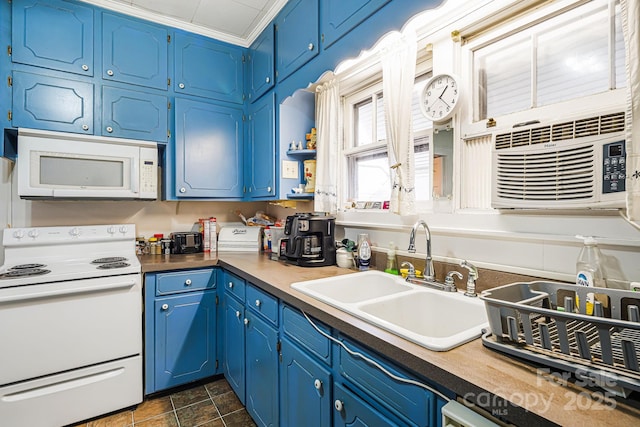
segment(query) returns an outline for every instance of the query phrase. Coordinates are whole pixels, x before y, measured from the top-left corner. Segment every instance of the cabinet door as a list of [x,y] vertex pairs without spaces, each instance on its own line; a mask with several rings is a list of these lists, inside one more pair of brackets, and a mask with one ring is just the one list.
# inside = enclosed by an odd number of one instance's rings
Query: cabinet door
[[319,50],[318,0],[291,0],[285,6],[276,19],[277,61],[276,65],[278,82],[283,80],[318,54]]
[[334,383],[334,407],[335,413],[333,427],[357,426],[368,427],[385,427],[398,424],[390,420],[375,409],[339,383]]
[[11,58],[13,62],[21,63],[93,77],[93,9],[80,3],[58,0],[12,0],[12,51]]
[[274,84],[275,62],[275,34],[273,25],[268,25],[258,38],[254,42],[249,49],[248,68],[249,99],[253,102],[270,89]]
[[182,93],[241,104],[243,100],[244,65],[243,63],[244,49],[200,36],[190,35],[182,33],[175,33],[175,64],[174,89],[176,93]]
[[210,376],[216,374],[216,293],[204,291],[170,297],[160,298],[155,299],[155,380],[156,390],[164,389]]
[[286,339],[281,340],[280,403],[281,425],[294,427],[298,426],[319,427],[331,425],[331,415],[332,405],[331,396],[332,378],[330,372],[324,368]]
[[225,292],[223,299],[223,317],[224,327],[222,351],[223,353],[223,368],[225,377],[243,404],[245,403],[245,339],[244,308],[242,304]]
[[129,83],[158,89],[167,90],[168,54],[167,30],[158,26],[103,12],[102,21],[103,39],[102,37],[103,54],[102,75],[103,79]]
[[12,112],[12,126],[17,127],[22,127],[90,134],[93,134],[93,114],[94,92],[93,84],[23,72],[14,71],[13,75]]
[[278,406],[279,402],[278,395],[278,353],[277,348],[278,338],[276,329],[268,324],[248,309],[244,314],[247,321],[246,330],[246,409],[258,426],[278,426]]
[[166,96],[119,88],[103,86],[102,107],[102,135],[136,139],[166,142],[168,138],[168,102]]
[[320,18],[323,48],[327,48],[391,0],[353,0],[346,2],[342,0],[323,0],[320,5]]
[[249,151],[247,155],[247,197],[251,199],[256,198],[273,197],[276,193],[275,185],[276,175],[275,121],[275,93],[260,100],[251,106],[252,111],[249,116],[248,125],[248,137],[247,146]]
[[243,193],[242,120],[242,108],[233,108],[216,104],[175,98],[176,125],[175,146],[175,174],[176,194],[178,198],[241,198]]

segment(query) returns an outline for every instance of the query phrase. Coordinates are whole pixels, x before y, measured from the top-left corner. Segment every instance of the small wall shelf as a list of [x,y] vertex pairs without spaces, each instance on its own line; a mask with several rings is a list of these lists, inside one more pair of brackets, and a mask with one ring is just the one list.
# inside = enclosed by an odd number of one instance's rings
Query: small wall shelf
[[314,197],[314,193],[291,193],[286,195],[288,199],[305,200],[312,200]]
[[290,157],[303,158],[314,158],[316,155],[316,150],[314,149],[312,150],[308,149],[304,149],[302,150],[289,150],[285,153]]

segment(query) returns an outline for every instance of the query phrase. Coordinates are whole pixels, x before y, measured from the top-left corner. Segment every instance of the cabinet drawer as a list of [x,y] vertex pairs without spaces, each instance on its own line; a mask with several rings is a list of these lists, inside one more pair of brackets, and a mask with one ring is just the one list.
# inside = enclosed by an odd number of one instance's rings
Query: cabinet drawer
[[246,288],[246,305],[252,309],[252,310],[261,315],[275,325],[278,325],[278,300],[274,297],[250,284]]
[[[329,366],[331,363],[331,344],[329,339],[318,333],[302,314],[299,310],[287,305],[282,305],[282,329],[287,336],[293,341],[314,355]],[[314,319],[311,320],[324,332],[330,335],[331,333],[329,328]]]
[[243,279],[236,275],[227,271],[222,271],[222,283],[226,292],[236,296],[240,301],[244,302],[245,298],[245,289],[246,285],[244,279]]
[[195,290],[212,289],[216,288],[215,269],[203,269],[201,270],[192,270],[157,274],[156,295],[164,295],[179,292],[187,292]]
[[[341,347],[339,353],[339,366],[340,374],[360,389],[364,395],[370,395],[371,399],[377,401],[376,403],[387,408],[394,414],[408,418],[412,425],[426,426],[433,425],[434,419],[434,397],[432,393],[420,387],[393,379],[360,358],[354,357]],[[362,348],[357,346],[352,342],[344,340],[345,344],[351,349],[361,353],[374,360],[395,375],[403,378],[412,379],[407,374],[399,370],[390,364]]]

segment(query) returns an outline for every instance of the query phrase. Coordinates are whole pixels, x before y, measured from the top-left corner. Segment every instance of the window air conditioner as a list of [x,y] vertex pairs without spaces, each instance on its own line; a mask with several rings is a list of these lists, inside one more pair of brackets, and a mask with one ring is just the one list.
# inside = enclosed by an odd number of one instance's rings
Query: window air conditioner
[[615,113],[569,121],[556,122],[543,125],[539,123],[517,128],[508,133],[496,133],[492,153],[492,207],[500,209],[600,209],[625,207],[626,156],[625,151],[625,112]]

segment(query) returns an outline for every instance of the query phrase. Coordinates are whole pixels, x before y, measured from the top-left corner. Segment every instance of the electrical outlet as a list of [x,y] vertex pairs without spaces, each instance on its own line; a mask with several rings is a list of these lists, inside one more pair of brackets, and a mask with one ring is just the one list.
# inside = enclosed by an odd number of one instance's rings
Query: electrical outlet
[[283,179],[299,179],[299,162],[287,160],[283,160],[282,164],[281,173]]

